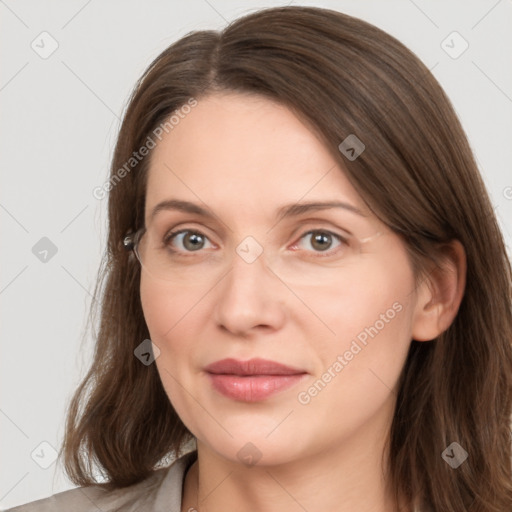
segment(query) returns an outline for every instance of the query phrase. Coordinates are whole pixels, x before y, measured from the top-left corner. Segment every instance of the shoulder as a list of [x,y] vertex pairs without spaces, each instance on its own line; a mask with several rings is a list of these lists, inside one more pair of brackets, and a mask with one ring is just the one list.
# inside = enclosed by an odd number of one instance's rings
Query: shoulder
[[134,485],[124,488],[107,491],[99,485],[75,488],[35,501],[9,509],[4,512],[70,512],[96,512],[100,510],[104,512],[127,512],[131,511],[144,512],[159,512],[165,510],[169,512],[180,512],[181,504],[183,479],[186,471],[197,457],[197,451],[186,454],[175,460],[170,466],[156,470],[146,479]]

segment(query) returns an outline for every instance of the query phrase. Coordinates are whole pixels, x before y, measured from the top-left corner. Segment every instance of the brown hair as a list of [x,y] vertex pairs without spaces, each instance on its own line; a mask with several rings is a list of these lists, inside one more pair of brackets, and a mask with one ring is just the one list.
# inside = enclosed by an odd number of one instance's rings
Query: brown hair
[[[369,23],[332,10],[293,6],[261,10],[233,21],[222,31],[196,31],[175,42],[154,60],[134,88],[120,131],[111,168],[113,178],[157,127],[188,101],[219,91],[260,94],[284,104],[312,126],[345,169],[348,178],[370,209],[404,240],[417,279],[424,279],[431,264],[438,262],[438,245],[456,239],[465,247],[467,261],[466,290],[453,324],[432,342],[412,342],[401,376],[389,442],[390,481],[397,496],[405,496],[409,504],[429,503],[435,511],[503,511],[512,509],[510,418],[512,411],[512,270],[494,212],[464,132],[449,99],[425,65],[399,41]],[[121,488],[145,479],[166,457],[178,455],[185,442],[194,439],[173,408],[163,388],[156,365],[144,366],[134,355],[134,349],[149,336],[139,297],[140,265],[121,244],[125,235],[144,226],[145,184],[151,153],[112,185],[109,195],[108,245],[94,294],[101,299],[101,315],[93,363],[70,403],[62,451],[66,472],[76,485],[94,485],[93,468],[96,464],[107,478],[107,488]],[[355,134],[367,147],[353,162],[345,159],[337,147],[349,134]],[[455,440],[469,453],[469,458],[455,470],[440,455]]]

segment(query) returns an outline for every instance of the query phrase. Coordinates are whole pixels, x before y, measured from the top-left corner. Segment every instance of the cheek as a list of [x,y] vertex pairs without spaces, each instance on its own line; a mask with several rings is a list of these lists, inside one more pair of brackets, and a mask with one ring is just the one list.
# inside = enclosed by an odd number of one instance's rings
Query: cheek
[[[338,335],[324,340],[313,349],[317,359],[314,375],[297,391],[296,400],[300,404],[301,412],[321,425],[327,438],[336,438],[342,431],[347,435],[368,422],[380,412],[387,410],[391,413],[392,401],[396,397],[397,383],[404,365],[410,343],[409,312],[405,305],[396,303],[394,308],[382,297],[368,302],[367,307],[357,311],[357,317],[353,308],[332,318]],[[376,313],[382,311],[385,316],[383,321]]]
[[[187,412],[191,404],[187,403],[187,398],[182,389],[192,389],[193,385],[188,372],[190,353],[190,341],[183,330],[188,321],[194,320],[194,310],[187,300],[181,294],[173,293],[172,289],[150,279],[142,278],[140,290],[141,302],[146,323],[153,343],[159,347],[160,354],[155,361],[162,383],[169,400],[185,424],[189,426],[190,418]],[[183,340],[180,344],[179,340]]]
[[168,314],[173,305],[171,295],[166,294],[164,289],[160,286],[154,284],[142,278],[140,289],[141,302],[145,320],[147,325],[153,342],[160,346],[163,337],[166,331],[172,327],[172,320]]
[[196,306],[201,295],[199,291],[195,292],[190,285],[187,291],[177,291],[176,288],[170,285],[152,280],[143,276],[141,280],[140,290],[141,302],[145,320],[151,335],[153,342],[164,345],[168,339],[175,337],[175,333],[188,323],[193,322],[194,316],[198,310]]
[[337,273],[333,273],[329,283],[316,287],[310,286],[297,290],[297,294],[316,316],[317,320],[310,314],[301,318],[297,317],[297,322],[308,321],[310,325],[314,320],[326,339],[331,338],[331,343],[339,345],[358,337],[363,344],[366,338],[376,331],[391,331],[390,326],[396,329],[406,316],[403,311],[408,310],[413,282],[411,274],[400,269],[402,261],[398,260],[392,265],[387,260],[381,261],[376,260],[358,268],[344,269]]
[[[151,341],[159,348],[160,353],[155,362],[165,390],[174,407],[179,406],[180,396],[178,381],[186,385],[184,381],[187,377],[182,370],[188,366],[191,344],[182,331],[188,320],[193,320],[194,310],[191,311],[184,300],[177,300],[176,294],[171,289],[149,279],[147,281],[142,278],[140,292],[142,306]],[[178,340],[182,340],[181,344]]]
[[172,385],[173,379],[167,374],[163,370],[176,377],[180,374],[180,381],[188,378],[188,370],[194,362],[194,353],[198,350],[201,334],[204,330],[208,317],[207,309],[208,305],[203,289],[197,289],[192,286],[177,290],[175,286],[171,286],[143,277],[141,281],[140,292],[142,308],[152,342],[156,344],[160,350],[160,355],[156,361],[163,381]]
[[328,293],[324,291],[316,302],[318,315],[332,331],[316,349],[319,361],[315,378],[320,380],[317,385],[319,398],[318,404],[336,403],[345,410],[369,411],[389,396],[399,377],[410,345],[412,309],[411,293],[414,281],[406,260],[396,255],[394,259],[380,261],[365,267],[364,271],[347,274],[334,281]]

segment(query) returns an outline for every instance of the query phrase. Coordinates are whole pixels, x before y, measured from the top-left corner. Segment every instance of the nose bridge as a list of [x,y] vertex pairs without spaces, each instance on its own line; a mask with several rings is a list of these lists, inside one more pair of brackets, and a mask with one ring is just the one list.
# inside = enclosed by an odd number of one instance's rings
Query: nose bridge
[[257,254],[251,246],[247,251],[247,245],[242,243],[237,247],[235,252],[230,260],[230,270],[226,278],[226,282],[222,295],[229,299],[230,296],[237,299],[238,304],[256,302],[260,301],[269,290],[268,275],[270,272],[266,265],[266,258],[264,253]]
[[244,332],[249,330],[253,327],[263,325],[278,328],[284,318],[283,305],[280,299],[280,292],[273,282],[276,278],[267,267],[267,263],[263,247],[250,237],[246,237],[237,247],[230,260],[230,267],[219,290],[216,305],[216,320],[230,331],[237,332]]

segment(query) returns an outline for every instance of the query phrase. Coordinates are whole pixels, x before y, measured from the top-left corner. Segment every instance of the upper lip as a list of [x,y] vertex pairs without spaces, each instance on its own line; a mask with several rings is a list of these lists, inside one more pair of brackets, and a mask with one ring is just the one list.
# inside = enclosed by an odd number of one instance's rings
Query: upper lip
[[208,373],[219,374],[250,375],[293,375],[306,373],[304,370],[292,367],[270,360],[258,358],[254,358],[246,361],[238,360],[231,358],[227,358],[212,363],[204,368]]

